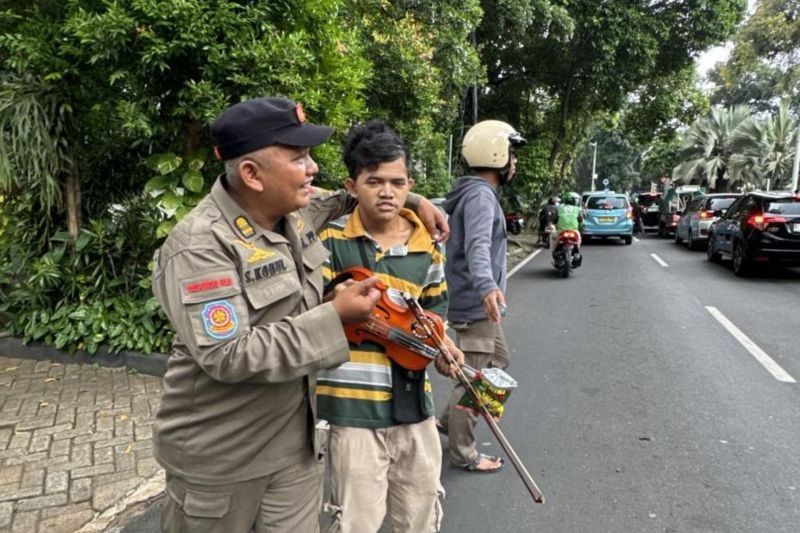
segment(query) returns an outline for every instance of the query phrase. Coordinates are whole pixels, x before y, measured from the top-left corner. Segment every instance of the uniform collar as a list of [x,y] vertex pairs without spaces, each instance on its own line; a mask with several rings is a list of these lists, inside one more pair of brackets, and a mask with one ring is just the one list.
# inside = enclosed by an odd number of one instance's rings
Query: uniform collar
[[[408,220],[415,226],[407,244],[408,252],[426,252],[431,249],[432,239],[427,230],[414,212],[403,207],[399,212],[399,215]],[[360,215],[360,210],[357,206],[356,208],[348,219],[343,230],[343,234],[345,238],[372,237],[367,233]]]
[[[223,173],[213,184],[210,195],[222,214],[233,230],[240,238],[248,242],[252,242],[262,236],[274,244],[288,241],[287,237],[291,230],[287,229],[287,235],[265,229],[256,224],[252,219],[233,198],[228,191],[226,178]],[[291,214],[286,217],[284,223],[287,228],[294,223],[292,219],[295,215]]]

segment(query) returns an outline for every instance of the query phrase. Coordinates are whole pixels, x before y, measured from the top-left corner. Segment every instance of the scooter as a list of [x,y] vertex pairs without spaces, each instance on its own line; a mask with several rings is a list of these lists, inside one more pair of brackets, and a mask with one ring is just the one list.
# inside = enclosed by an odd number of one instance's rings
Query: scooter
[[550,241],[552,233],[555,231],[555,225],[551,223],[547,223],[544,227],[541,234],[541,241],[546,249],[550,249]]
[[582,257],[579,251],[580,234],[576,231],[570,230],[564,230],[558,234],[552,254],[552,263],[554,267],[559,273],[562,278],[567,278],[573,268],[578,268],[582,262]]
[[514,235],[517,235],[521,233],[524,227],[525,220],[523,216],[515,213],[511,214],[505,215],[505,218],[507,231]]

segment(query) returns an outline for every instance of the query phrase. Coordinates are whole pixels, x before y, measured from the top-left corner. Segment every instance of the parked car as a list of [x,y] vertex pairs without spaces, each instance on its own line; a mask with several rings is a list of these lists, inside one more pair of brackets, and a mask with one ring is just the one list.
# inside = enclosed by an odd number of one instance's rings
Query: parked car
[[722,217],[710,226],[708,239],[707,256],[710,261],[717,261],[722,257],[730,257],[733,261],[733,271],[738,276],[746,276],[752,273],[756,265],[772,262],[778,262],[790,265],[800,265],[800,197],[790,192],[751,192],[745,194],[736,200]]
[[593,193],[587,198],[583,226],[581,231],[583,238],[616,236],[620,238],[627,244],[631,244],[633,231],[632,210],[627,195],[607,192]]
[[670,188],[663,196],[659,203],[658,235],[662,237],[672,235],[680,219],[680,212],[684,211],[691,200],[704,194],[703,189],[697,185],[685,185]]
[[659,217],[659,205],[662,195],[659,191],[654,193],[639,193],[634,196],[633,203],[633,210],[634,222],[638,224],[640,231],[644,232],[649,228],[653,229],[658,227]]
[[675,231],[675,243],[681,243],[685,241],[690,250],[698,249],[707,243],[708,229],[714,221],[723,216],[732,203],[741,195],[737,193],[721,193],[701,196],[692,200],[682,214]]

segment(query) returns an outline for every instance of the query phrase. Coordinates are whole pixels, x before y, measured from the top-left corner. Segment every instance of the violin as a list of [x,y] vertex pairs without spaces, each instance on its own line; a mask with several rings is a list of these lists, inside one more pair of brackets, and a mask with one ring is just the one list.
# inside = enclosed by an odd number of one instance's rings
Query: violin
[[[389,287],[381,281],[374,286],[382,293],[368,320],[362,323],[348,324],[344,326],[345,335],[349,342],[358,345],[366,341],[372,341],[386,348],[386,355],[402,368],[414,371],[422,370],[438,357],[439,351],[434,339],[428,334],[428,330],[419,322],[415,313],[411,311],[405,303],[394,300],[388,292]],[[357,282],[373,277],[372,271],[362,267],[348,267],[332,281],[329,289],[350,278]],[[424,310],[424,317],[430,328],[440,336],[444,335],[444,326],[440,316]]]

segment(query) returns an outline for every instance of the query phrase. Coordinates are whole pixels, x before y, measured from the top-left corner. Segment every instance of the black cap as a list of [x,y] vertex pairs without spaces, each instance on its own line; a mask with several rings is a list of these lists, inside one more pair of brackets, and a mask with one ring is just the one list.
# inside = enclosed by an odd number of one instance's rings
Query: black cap
[[325,142],[333,132],[333,128],[306,123],[302,106],[289,99],[274,97],[265,97],[238,103],[225,110],[211,125],[211,133],[215,152],[220,159],[225,160],[232,159],[270,145],[281,144],[306,147],[314,146]]

